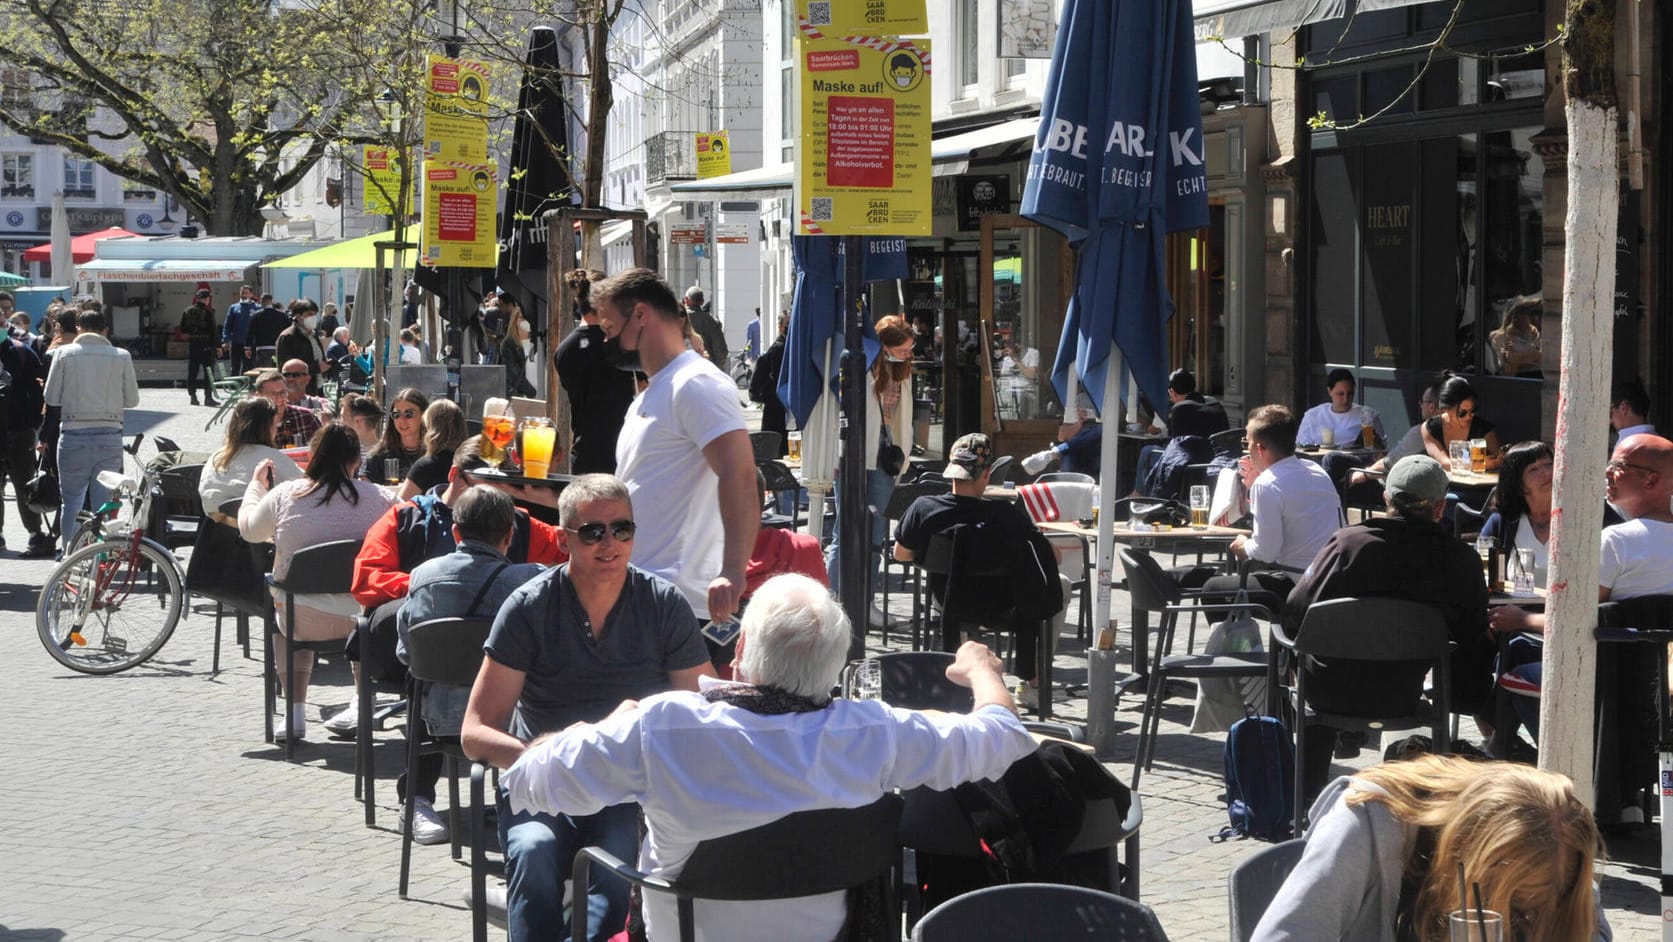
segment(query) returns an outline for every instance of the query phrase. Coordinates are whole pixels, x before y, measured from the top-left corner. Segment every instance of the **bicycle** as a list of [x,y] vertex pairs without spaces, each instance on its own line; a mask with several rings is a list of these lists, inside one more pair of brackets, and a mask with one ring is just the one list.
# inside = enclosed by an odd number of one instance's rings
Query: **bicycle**
[[[111,675],[144,663],[169,640],[185,609],[184,577],[179,562],[168,549],[146,536],[145,528],[153,500],[160,491],[157,473],[141,467],[139,479],[114,471],[99,472],[98,482],[112,490],[111,498],[81,520],[68,552],[43,585],[36,610],[37,631],[44,648],[56,661],[78,672]],[[123,450],[136,461],[141,435]],[[117,519],[124,505],[133,510],[125,520]]]

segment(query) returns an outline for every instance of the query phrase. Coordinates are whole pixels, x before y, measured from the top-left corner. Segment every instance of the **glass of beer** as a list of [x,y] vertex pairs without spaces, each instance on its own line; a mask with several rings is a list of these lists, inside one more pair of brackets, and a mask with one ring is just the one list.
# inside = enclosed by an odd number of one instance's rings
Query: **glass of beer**
[[793,461],[800,461],[802,445],[803,433],[799,430],[792,430],[787,433],[788,443],[788,458]]
[[1210,505],[1210,492],[1207,485],[1192,485],[1189,492],[1190,524],[1193,529],[1202,530],[1207,528],[1208,524]]
[[1368,418],[1362,418],[1361,435],[1363,447],[1368,449],[1376,447],[1376,436],[1375,427]]
[[555,443],[556,430],[549,420],[538,416],[527,421],[522,432],[522,455],[524,476],[538,479],[547,477]]
[[492,467],[498,469],[507,456],[507,451],[512,439],[514,430],[512,417],[504,415],[485,415],[482,420],[481,443],[481,456]]
[[1469,440],[1469,453],[1471,470],[1475,473],[1485,473],[1487,469],[1487,440],[1478,438]]

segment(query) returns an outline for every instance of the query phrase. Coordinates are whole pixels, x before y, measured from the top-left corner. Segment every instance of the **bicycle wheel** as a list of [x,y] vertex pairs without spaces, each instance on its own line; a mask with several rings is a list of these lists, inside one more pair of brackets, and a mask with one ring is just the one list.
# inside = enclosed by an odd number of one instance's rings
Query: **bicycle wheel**
[[149,543],[120,540],[90,545],[66,557],[49,578],[40,595],[36,613],[38,635],[47,652],[62,665],[84,673],[111,675],[145,662],[169,639],[182,614],[184,594],[178,569],[171,555]]
[[77,515],[77,527],[73,532],[65,553],[66,557],[89,545],[103,539],[104,529],[104,520],[97,515],[84,510]]

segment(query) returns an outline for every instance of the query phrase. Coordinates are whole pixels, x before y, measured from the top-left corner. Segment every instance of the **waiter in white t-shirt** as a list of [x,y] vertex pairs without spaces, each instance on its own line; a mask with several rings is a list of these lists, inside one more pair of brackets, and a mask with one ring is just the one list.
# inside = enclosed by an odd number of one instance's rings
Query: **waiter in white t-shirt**
[[[753,452],[734,382],[710,362],[687,347],[690,326],[673,290],[655,272],[637,267],[594,284],[591,294],[606,336],[605,353],[619,368],[643,370],[650,382],[630,405],[617,442],[617,474],[630,489],[638,525],[634,550],[634,564],[669,580],[685,595],[700,620],[720,620],[737,612],[745,581],[745,572],[760,522]],[[731,663],[731,653],[710,645],[717,667]]]

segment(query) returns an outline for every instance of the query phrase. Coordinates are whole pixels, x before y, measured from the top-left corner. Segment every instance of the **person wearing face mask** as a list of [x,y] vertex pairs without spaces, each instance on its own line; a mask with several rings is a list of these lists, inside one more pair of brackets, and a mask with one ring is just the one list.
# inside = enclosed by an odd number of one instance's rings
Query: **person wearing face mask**
[[500,344],[498,358],[506,372],[506,396],[536,397],[537,392],[527,376],[527,361],[532,349],[532,342],[530,338],[530,325],[517,302],[507,297],[501,304],[501,308],[506,314],[506,333]]
[[319,393],[319,373],[327,366],[324,350],[316,333],[318,308],[311,299],[300,298],[292,301],[289,308],[293,324],[279,333],[275,344],[277,363],[284,364],[292,360],[302,361],[308,370],[307,393],[315,395]]

